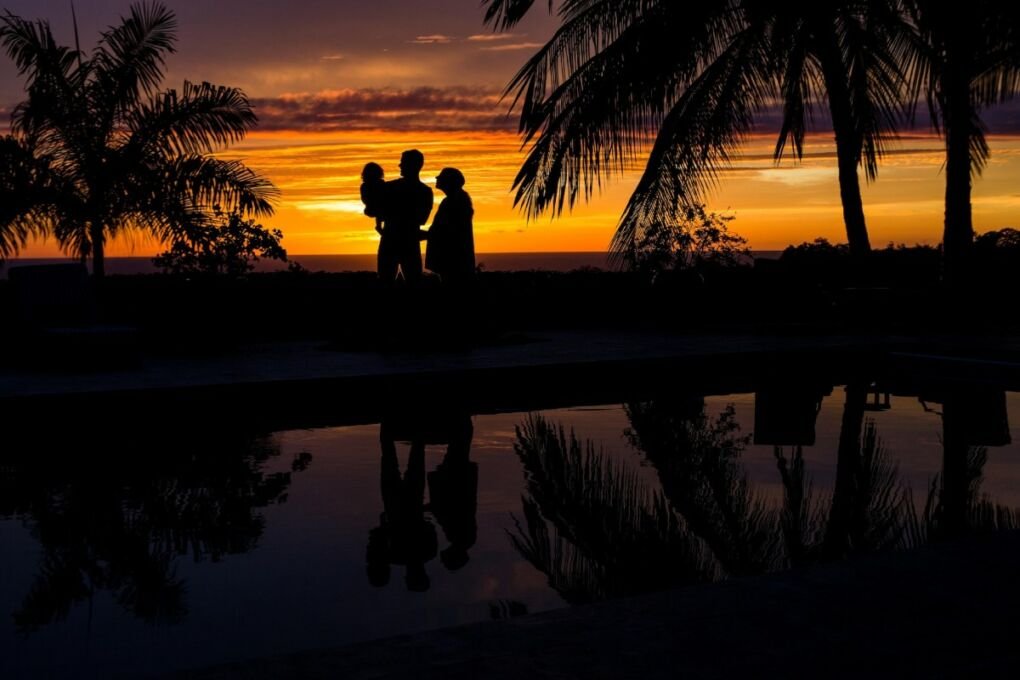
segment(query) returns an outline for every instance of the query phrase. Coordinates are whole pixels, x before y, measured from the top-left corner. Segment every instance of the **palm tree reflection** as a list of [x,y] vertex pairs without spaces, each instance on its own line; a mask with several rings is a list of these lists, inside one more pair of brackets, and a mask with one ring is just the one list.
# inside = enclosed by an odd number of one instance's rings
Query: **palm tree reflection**
[[42,547],[41,565],[34,582],[14,616],[16,627],[27,632],[66,618],[75,605],[91,600],[97,592],[108,591],[122,607],[144,621],[161,624],[178,622],[187,614],[186,583],[176,572],[177,558],[187,555],[197,562],[248,552],[256,546],[266,526],[260,509],[286,500],[292,472],[304,469],[311,459],[308,454],[298,455],[287,472],[266,472],[267,465],[281,453],[271,438],[210,431],[195,437],[167,435],[145,443],[146,449],[115,445],[102,455],[82,456],[80,452],[58,459],[33,451],[28,455],[7,458],[0,467],[0,517],[20,517]]
[[1005,395],[1003,391],[985,388],[954,387],[937,396],[942,405],[942,411],[934,411],[942,418],[943,469],[931,483],[919,527],[927,540],[945,540],[970,534],[1012,529],[1018,526],[1016,510],[994,503],[981,489],[984,468],[988,459],[988,446],[1001,446],[1010,443],[1009,428],[1006,418]]
[[549,577],[550,583],[569,603],[581,603],[716,578],[716,568],[704,543],[686,527],[662,493],[651,489],[634,474],[595,450],[590,442],[584,448],[571,432],[570,437],[540,417],[530,417],[517,431],[516,451],[524,465],[529,495],[523,499],[524,524],[517,520],[517,530],[509,535],[518,552]]
[[802,446],[773,448],[782,491],[782,502],[770,504],[754,491],[740,458],[751,438],[741,434],[732,404],[713,418],[700,398],[631,403],[624,408],[631,424],[624,434],[642,460],[655,469],[658,484],[617,460],[536,415],[517,429],[516,451],[525,467],[527,490],[523,500],[523,517],[509,537],[519,552],[548,577],[550,583],[569,603],[585,602],[730,577],[843,559],[871,552],[907,548],[968,533],[1016,527],[1016,512],[991,502],[979,490],[987,449],[967,446],[962,453],[953,451],[953,408],[946,403],[945,469],[932,483],[925,506],[917,509],[874,424],[865,418],[866,384],[848,385],[839,441],[835,486],[830,496],[815,497]]
[[782,447],[775,447],[775,456],[783,487],[783,503],[780,515],[780,526],[788,565],[793,566],[844,559],[854,555],[908,546],[914,543],[911,534],[913,516],[910,493],[900,480],[897,466],[891,462],[873,423],[864,423],[862,438],[850,446],[841,442],[837,470],[836,485],[828,505],[814,499],[801,448],[796,446],[788,461]]

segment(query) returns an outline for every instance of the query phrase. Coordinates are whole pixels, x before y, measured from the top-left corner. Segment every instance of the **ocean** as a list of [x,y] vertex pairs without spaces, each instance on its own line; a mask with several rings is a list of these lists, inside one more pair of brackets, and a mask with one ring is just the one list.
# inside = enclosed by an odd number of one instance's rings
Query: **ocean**
[[[606,252],[538,252],[534,253],[478,253],[475,260],[486,271],[510,271],[537,270],[565,272],[587,267],[610,269]],[[290,255],[290,261],[299,263],[309,271],[337,272],[376,271],[376,254],[336,254],[332,255]],[[150,257],[109,257],[107,261],[107,274],[118,275],[157,273]],[[9,260],[6,264],[0,265],[0,278],[6,278],[8,268],[27,265],[65,263],[71,261],[67,258],[22,258]],[[276,261],[261,261],[256,264],[256,271],[277,271],[285,269],[287,265]],[[755,258],[776,258],[781,251],[754,251]]]

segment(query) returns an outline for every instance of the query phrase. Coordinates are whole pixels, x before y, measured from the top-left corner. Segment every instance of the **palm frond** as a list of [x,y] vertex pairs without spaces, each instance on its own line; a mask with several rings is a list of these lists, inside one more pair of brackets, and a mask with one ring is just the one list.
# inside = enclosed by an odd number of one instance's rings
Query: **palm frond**
[[730,575],[763,573],[775,568],[780,560],[778,533],[778,515],[754,492],[738,460],[748,438],[740,435],[733,407],[729,406],[713,420],[705,412],[703,399],[679,402],[653,402],[629,404],[625,407],[632,426],[625,435],[657,471],[664,496],[683,519],[691,532],[706,543],[724,574]]
[[119,189],[120,207],[118,220],[107,226],[112,234],[124,228],[135,228],[151,233],[161,242],[191,238],[210,224],[210,216],[219,210],[229,212],[233,210],[256,216],[268,216],[274,213],[273,202],[280,194],[271,182],[237,160],[226,160],[200,155],[194,155],[174,159],[138,169],[125,176],[125,185]]
[[[508,86],[521,110],[521,129],[525,143],[532,145],[514,183],[516,204],[523,206],[529,220],[548,210],[555,215],[592,196],[606,179],[622,174],[643,155],[671,105],[687,82],[699,71],[705,58],[716,50],[732,17],[722,10],[725,3],[704,3],[697,8],[681,8],[672,3],[627,1],[578,3],[564,17],[564,23],[550,42],[531,59]],[[688,22],[680,21],[681,10],[698,14]]]
[[159,153],[167,155],[209,153],[242,139],[257,123],[257,118],[248,99],[242,91],[236,88],[218,86],[205,82],[198,85],[186,81],[181,93],[171,89],[149,102],[137,105],[128,117],[129,137],[125,144],[128,152],[140,155]]
[[720,169],[727,167],[734,152],[752,130],[755,116],[765,108],[775,90],[775,81],[769,73],[769,39],[759,31],[750,29],[741,33],[685,91],[664,119],[641,178],[626,207],[611,243],[612,257],[619,258],[625,256],[641,226],[654,221],[668,221],[680,208],[703,203],[706,192],[715,185]]
[[861,159],[867,179],[872,181],[877,178],[879,160],[884,155],[888,142],[896,138],[897,131],[904,121],[907,91],[907,80],[898,60],[904,52],[909,28],[889,3],[880,0],[868,3],[869,11],[862,17],[851,13],[841,21],[843,45],[845,55],[853,120],[860,137]]
[[783,54],[786,68],[783,68],[780,88],[783,107],[783,117],[773,157],[778,161],[782,159],[787,143],[792,141],[794,156],[799,161],[803,155],[803,144],[811,111],[813,94],[818,88],[812,85],[818,78],[806,44],[802,41],[797,41]]
[[578,602],[639,593],[716,578],[717,572],[701,541],[689,533],[661,493],[646,486],[637,476],[596,451],[590,442],[583,444],[539,417],[531,417],[518,429],[515,450],[524,464],[529,494],[524,500],[525,525],[517,521],[517,531],[510,533],[511,541],[524,557],[549,576],[550,584],[571,601]]
[[19,75],[28,76],[29,86],[37,82],[65,79],[72,70],[79,54],[56,43],[49,22],[43,20],[35,21],[28,21],[7,11],[0,19],[0,42],[18,70]]
[[11,136],[0,137],[0,262],[14,255],[27,244],[28,239],[37,232],[36,222],[33,217],[40,207],[37,194],[39,177],[38,163],[31,151]]
[[76,113],[81,101],[82,70],[78,69],[79,53],[56,43],[47,21],[28,21],[9,13],[0,17],[0,41],[21,75],[27,78],[26,88],[31,106],[17,106],[13,112],[12,121],[15,133],[35,137],[48,122],[67,137],[73,138],[81,118]]
[[986,136],[987,128],[982,120],[978,111],[974,111],[971,115],[969,137],[970,145],[971,172],[972,176],[979,176],[983,171],[991,154],[991,150],[988,144]]
[[783,487],[783,505],[780,515],[780,520],[787,560],[791,566],[800,566],[811,562],[824,535],[825,517],[822,508],[814,499],[811,480],[807,473],[802,447],[795,447],[788,461],[781,447],[776,446],[774,452]]
[[218,205],[228,212],[235,209],[242,213],[260,217],[271,216],[274,212],[273,202],[279,197],[279,191],[271,181],[249,168],[241,160],[226,160],[202,156],[192,156],[179,158],[171,165],[168,178],[181,190],[203,209],[211,209]]
[[15,254],[33,237],[44,237],[53,233],[61,241],[63,226],[71,223],[82,208],[82,200],[73,181],[63,174],[60,165],[51,158],[40,154],[28,143],[11,136],[0,137],[0,260]]
[[110,113],[118,113],[128,110],[144,95],[154,95],[164,75],[166,55],[174,52],[177,23],[174,13],[158,2],[146,3],[132,5],[129,17],[122,17],[121,23],[104,32],[93,56],[95,68],[95,95],[103,100],[99,108]]
[[[481,0],[486,9],[484,21],[488,25],[492,26],[498,30],[506,30],[514,27],[522,20],[534,4],[535,0]],[[548,9],[552,13],[553,5],[553,0],[548,0]]]
[[89,223],[85,220],[72,218],[58,221],[51,229],[64,252],[71,256],[79,259],[84,262],[93,252],[93,241],[89,229]]

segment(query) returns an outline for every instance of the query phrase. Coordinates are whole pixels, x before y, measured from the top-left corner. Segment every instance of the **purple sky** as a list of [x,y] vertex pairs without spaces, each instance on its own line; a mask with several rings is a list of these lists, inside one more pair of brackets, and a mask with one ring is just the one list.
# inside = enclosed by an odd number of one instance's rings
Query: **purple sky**
[[[330,130],[375,127],[398,129],[514,129],[514,120],[506,118],[506,104],[499,102],[499,93],[515,72],[556,27],[556,22],[539,1],[529,17],[512,34],[496,35],[484,26],[481,0],[181,0],[165,0],[178,16],[178,53],[171,57],[165,86],[178,88],[184,79],[241,87],[254,100],[265,129]],[[70,0],[0,0],[0,6],[24,18],[49,18],[58,40],[73,45]],[[118,23],[131,4],[126,0],[76,0],[83,49],[91,48],[103,28]],[[23,97],[22,84],[8,58],[0,58],[0,115]],[[986,113],[986,121],[993,133],[1020,133],[1020,102]]]
[[[170,60],[167,87],[179,87],[184,78],[241,87],[253,98],[265,100],[287,94],[296,95],[301,109],[349,100],[357,113],[378,104],[394,105],[394,97],[411,94],[410,100],[458,98],[465,110],[478,109],[479,103],[468,101],[478,95],[485,98],[499,92],[524,61],[555,27],[555,19],[541,9],[511,34],[496,36],[484,26],[480,0],[296,0],[168,0],[165,4],[176,12],[179,21],[178,52]],[[83,49],[91,48],[103,28],[118,23],[131,4],[125,0],[76,0]],[[0,6],[24,18],[49,18],[58,41],[73,44],[69,0],[0,0]],[[0,59],[0,107],[8,107],[22,98],[22,84],[8,59]],[[489,119],[480,123],[483,128],[492,124]],[[351,91],[368,90],[358,96]]]

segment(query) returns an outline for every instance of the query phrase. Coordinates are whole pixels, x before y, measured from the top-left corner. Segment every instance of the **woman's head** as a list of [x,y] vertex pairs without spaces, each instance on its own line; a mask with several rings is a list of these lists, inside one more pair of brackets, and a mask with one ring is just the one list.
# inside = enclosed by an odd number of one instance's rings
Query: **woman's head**
[[380,164],[373,162],[369,162],[364,166],[361,175],[362,182],[378,181],[384,179],[384,170]]
[[458,169],[447,167],[442,169],[436,179],[436,187],[445,192],[448,192],[462,189],[465,184],[465,177]]

